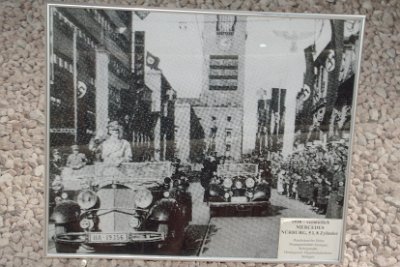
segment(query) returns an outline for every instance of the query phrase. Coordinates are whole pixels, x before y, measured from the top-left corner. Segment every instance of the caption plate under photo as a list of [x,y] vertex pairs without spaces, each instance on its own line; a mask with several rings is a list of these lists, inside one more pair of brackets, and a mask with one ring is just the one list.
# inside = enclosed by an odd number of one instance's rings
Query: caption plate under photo
[[294,218],[290,219],[286,218],[282,218],[280,224],[279,238],[278,259],[283,260],[302,260],[306,261],[310,260],[327,261],[335,261],[339,260],[339,257],[341,242],[343,221],[339,219],[302,219]]

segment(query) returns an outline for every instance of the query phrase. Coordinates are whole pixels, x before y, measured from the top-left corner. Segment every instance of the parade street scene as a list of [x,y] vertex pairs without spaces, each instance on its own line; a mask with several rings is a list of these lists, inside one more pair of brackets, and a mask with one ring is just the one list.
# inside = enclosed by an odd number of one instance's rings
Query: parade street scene
[[91,254],[156,255],[185,257],[277,259],[280,229],[281,218],[343,219],[354,113],[353,106],[361,27],[358,21],[338,19],[303,19],[220,14],[171,13],[152,11],[51,6],[49,10],[48,49],[48,118],[47,234],[49,254]]

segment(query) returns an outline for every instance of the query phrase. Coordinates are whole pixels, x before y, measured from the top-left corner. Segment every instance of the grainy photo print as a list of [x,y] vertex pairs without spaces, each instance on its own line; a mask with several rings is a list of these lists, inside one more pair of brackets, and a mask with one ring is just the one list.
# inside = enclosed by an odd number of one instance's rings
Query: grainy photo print
[[[47,223],[47,255],[65,257],[101,255],[152,258],[227,260],[277,260],[281,219],[288,218],[327,220],[344,218],[355,96],[363,21],[359,17],[342,19],[328,16],[279,16],[216,12],[188,12],[48,4],[48,118]],[[294,255],[292,260],[304,260]]]

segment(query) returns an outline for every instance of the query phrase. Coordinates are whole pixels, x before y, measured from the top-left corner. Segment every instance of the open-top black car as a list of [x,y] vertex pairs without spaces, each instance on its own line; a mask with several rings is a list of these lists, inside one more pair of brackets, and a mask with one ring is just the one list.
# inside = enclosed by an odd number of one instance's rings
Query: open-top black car
[[268,209],[270,203],[269,201],[271,193],[269,183],[260,178],[260,174],[258,172],[258,165],[247,163],[226,163],[224,164],[218,164],[217,171],[209,180],[209,184],[204,184],[206,189],[204,201],[208,202],[210,207],[211,216],[230,216],[234,215],[253,216],[263,215]]
[[86,166],[79,170],[64,169],[60,180],[53,182],[54,198],[55,206],[51,218],[55,226],[54,242],[58,253],[74,253],[83,243],[86,249],[110,251],[117,247],[120,252],[122,247],[128,248],[128,252],[142,251],[148,249],[146,253],[167,254],[175,254],[179,252],[183,241],[185,228],[191,220],[191,196],[187,191],[189,184],[186,178],[172,173],[173,166],[168,162],[146,162],[142,163],[125,163],[118,167],[107,167],[100,165]]

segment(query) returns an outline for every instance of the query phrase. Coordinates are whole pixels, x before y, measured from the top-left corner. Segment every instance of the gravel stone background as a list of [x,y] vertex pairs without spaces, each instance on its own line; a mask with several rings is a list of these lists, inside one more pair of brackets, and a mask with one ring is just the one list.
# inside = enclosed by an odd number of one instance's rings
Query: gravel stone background
[[[74,2],[140,6],[267,11],[348,14],[367,14],[361,74],[360,78],[353,152],[350,195],[348,208],[345,256],[343,266],[357,267],[384,266],[400,266],[400,73],[400,1],[394,0],[309,0],[305,1],[281,0],[138,0],[134,1],[78,1]],[[0,7],[0,159],[0,266],[80,266],[82,260],[72,259],[48,259],[44,257],[43,247],[45,218],[44,211],[44,174],[45,92],[45,12],[43,0],[38,1],[18,0],[0,0]],[[310,265],[281,264],[192,262],[90,259],[87,266],[181,266],[233,266],[262,266],[289,267]]]

